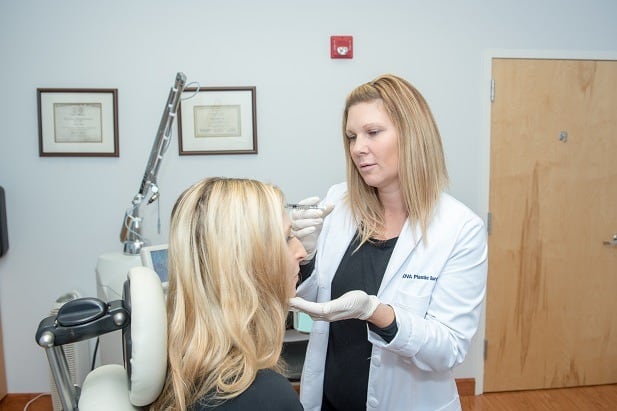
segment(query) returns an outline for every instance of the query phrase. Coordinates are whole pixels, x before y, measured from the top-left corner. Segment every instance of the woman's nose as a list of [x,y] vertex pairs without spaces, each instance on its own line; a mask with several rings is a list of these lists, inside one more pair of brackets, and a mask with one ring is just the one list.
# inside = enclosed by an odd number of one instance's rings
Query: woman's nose
[[355,139],[353,143],[350,147],[350,152],[353,154],[363,154],[367,152],[367,147],[366,140],[363,136],[359,135],[358,135]]
[[301,261],[305,259],[307,255],[307,253],[303,245],[299,239],[297,238],[295,238],[296,242],[296,256],[299,261]]

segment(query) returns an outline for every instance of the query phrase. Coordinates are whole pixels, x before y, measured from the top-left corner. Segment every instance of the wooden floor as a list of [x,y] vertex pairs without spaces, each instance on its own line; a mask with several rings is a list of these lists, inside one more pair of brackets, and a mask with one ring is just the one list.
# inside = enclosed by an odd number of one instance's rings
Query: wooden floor
[[0,403],[0,411],[23,411],[27,403],[31,400],[33,400],[31,404],[28,406],[27,411],[53,411],[51,396],[50,394],[45,394],[35,399],[39,394],[8,394]]
[[582,411],[601,411],[608,410],[613,411],[617,410],[617,384],[609,385],[581,387],[561,389],[492,393],[475,396],[461,396],[462,411]]
[[[490,393],[477,396],[462,396],[461,401],[463,411],[603,411],[607,410],[613,411],[617,410],[617,384],[610,385],[547,390],[513,392],[495,393]],[[12,394],[0,402],[0,411],[23,411],[24,407],[28,401],[36,396],[27,394]],[[28,407],[27,411],[52,411],[51,399],[48,394],[37,399]]]

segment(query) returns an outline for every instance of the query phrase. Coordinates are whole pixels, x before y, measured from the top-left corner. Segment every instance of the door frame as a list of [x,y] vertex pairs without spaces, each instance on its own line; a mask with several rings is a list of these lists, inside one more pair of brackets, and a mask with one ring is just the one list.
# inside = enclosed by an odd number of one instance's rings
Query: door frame
[[[486,176],[484,180],[480,185],[480,198],[482,198],[481,215],[486,222],[489,210],[490,180],[491,120],[491,93],[492,65],[493,59],[503,58],[520,59],[584,60],[600,60],[617,61],[617,51],[550,50],[510,49],[490,49],[485,51],[482,60],[482,88],[481,92],[482,100],[482,133],[482,137],[478,149],[483,150],[482,155],[484,159],[480,175]],[[470,347],[469,354],[473,359],[469,362],[476,382],[476,395],[482,394],[484,390],[484,343],[486,336],[486,299],[485,299],[477,335],[474,339],[474,346]]]

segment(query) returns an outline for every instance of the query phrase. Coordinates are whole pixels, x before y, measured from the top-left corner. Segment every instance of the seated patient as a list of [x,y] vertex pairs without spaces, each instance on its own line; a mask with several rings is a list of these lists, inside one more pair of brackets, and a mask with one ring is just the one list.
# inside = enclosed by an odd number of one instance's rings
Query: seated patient
[[290,297],[294,296],[299,270],[299,262],[307,256],[300,241],[291,235],[291,223],[285,210],[283,194],[277,187],[253,180],[228,178],[209,178],[196,183],[181,194],[172,210],[169,238],[169,291],[167,303],[168,317],[168,372],[162,393],[152,406],[151,410],[256,410],[287,411],[302,410],[297,393],[281,373],[283,364],[280,358]]

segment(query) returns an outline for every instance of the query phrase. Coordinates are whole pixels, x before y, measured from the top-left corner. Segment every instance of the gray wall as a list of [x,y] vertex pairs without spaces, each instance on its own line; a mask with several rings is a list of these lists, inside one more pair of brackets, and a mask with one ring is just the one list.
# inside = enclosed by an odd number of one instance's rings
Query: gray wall
[[[415,0],[294,2],[273,0],[183,1],[137,0],[83,1],[4,0],[0,4],[0,74],[3,97],[0,101],[0,184],[6,189],[10,250],[0,261],[0,304],[9,393],[50,391],[45,352],[34,343],[35,328],[60,294],[75,289],[86,295],[96,295],[95,267],[99,254],[122,250],[118,237],[124,211],[138,189],[167,95],[175,74],[181,70],[203,86],[256,86],[259,155],[179,156],[176,134],[159,173],[161,233],[156,232],[156,207],[145,211],[145,233],[153,243],[166,242],[169,214],[173,201],[186,186],[207,175],[251,177],[279,184],[292,202],[313,194],[323,195],[330,185],[344,179],[344,163],[340,132],[341,109],[348,90],[386,71],[402,75],[415,84],[426,97],[441,128],[452,182],[450,191],[484,218],[488,209],[488,138],[486,57],[490,50],[528,50],[530,54],[563,53],[570,55],[617,52],[617,2],[612,0],[426,1]],[[120,158],[40,158],[38,152],[36,88],[118,88]],[[330,60],[329,39],[330,35],[354,35],[354,60]],[[483,327],[467,360],[456,372],[458,376],[482,378],[481,342]]]

